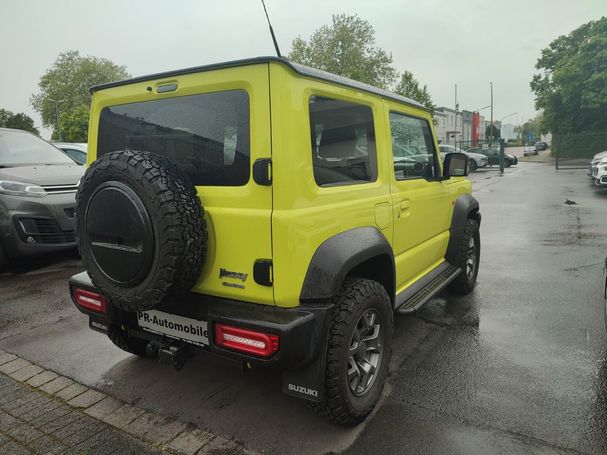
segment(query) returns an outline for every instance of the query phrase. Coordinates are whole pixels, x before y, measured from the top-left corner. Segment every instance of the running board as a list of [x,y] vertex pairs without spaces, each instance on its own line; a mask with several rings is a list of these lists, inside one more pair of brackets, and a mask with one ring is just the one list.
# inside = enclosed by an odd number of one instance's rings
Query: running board
[[456,278],[462,271],[460,268],[453,266],[445,261],[419,281],[401,293],[397,297],[397,307],[396,312],[399,314],[411,314],[416,312],[423,305],[442,290]]

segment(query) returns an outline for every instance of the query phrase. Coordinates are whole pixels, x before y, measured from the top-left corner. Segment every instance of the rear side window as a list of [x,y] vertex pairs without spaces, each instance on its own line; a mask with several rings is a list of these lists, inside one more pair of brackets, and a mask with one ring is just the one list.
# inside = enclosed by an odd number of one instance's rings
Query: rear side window
[[390,121],[395,179],[400,180],[419,178],[433,179],[438,175],[438,168],[435,158],[433,137],[428,122],[422,119],[391,112]]
[[377,177],[377,167],[375,143],[375,136],[372,112],[369,107],[339,100],[314,96],[310,98],[310,119],[314,177],[318,186],[326,186],[362,183],[375,181]]
[[113,106],[104,108],[100,116],[98,142],[98,156],[114,151],[125,150],[137,150],[153,152],[166,156],[179,166],[190,178],[193,184],[199,186],[240,186],[248,183],[250,171],[249,100],[248,94],[242,90],[228,91],[171,98]]

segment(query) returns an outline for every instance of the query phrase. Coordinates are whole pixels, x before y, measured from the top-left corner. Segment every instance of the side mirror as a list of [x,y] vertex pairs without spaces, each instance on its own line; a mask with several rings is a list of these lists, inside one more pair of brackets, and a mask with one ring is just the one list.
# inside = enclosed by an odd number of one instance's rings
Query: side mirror
[[444,160],[443,171],[443,178],[457,177],[468,176],[469,159],[467,155],[462,153],[451,153],[447,154]]

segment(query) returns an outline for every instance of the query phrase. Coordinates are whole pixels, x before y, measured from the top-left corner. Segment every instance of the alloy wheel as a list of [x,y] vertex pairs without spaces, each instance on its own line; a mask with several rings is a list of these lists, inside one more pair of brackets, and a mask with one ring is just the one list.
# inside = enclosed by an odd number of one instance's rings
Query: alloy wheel
[[351,340],[348,355],[348,362],[347,379],[351,392],[356,396],[364,396],[371,388],[377,375],[383,356],[383,335],[380,318],[375,309],[368,309],[360,317],[354,329]]

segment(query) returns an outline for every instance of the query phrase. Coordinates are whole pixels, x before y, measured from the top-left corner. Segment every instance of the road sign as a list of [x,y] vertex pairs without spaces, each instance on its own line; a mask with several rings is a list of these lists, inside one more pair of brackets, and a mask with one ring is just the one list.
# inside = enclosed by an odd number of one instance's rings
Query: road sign
[[533,133],[528,133],[528,140],[532,140],[533,138]]

